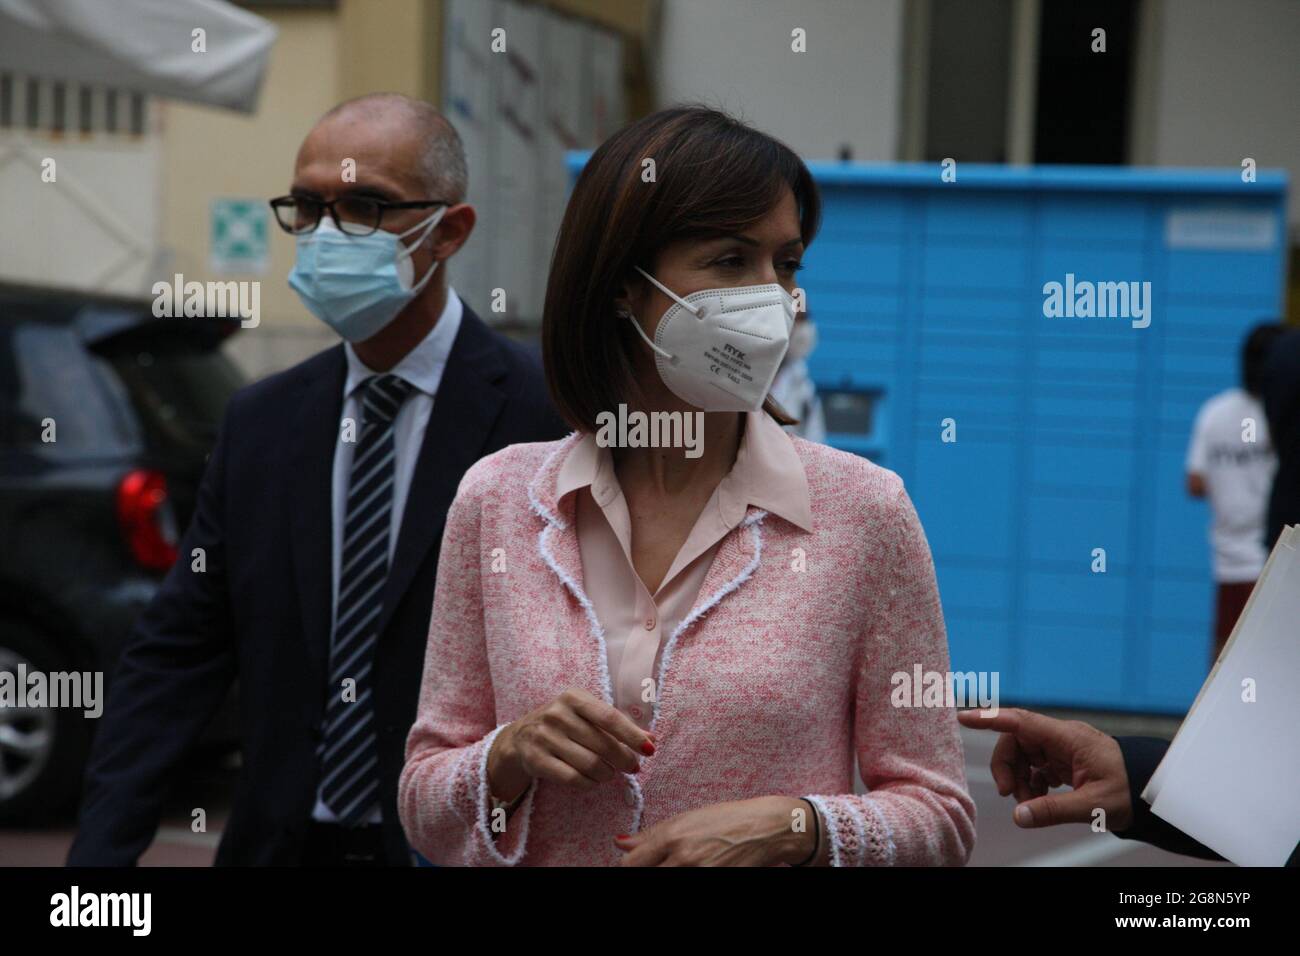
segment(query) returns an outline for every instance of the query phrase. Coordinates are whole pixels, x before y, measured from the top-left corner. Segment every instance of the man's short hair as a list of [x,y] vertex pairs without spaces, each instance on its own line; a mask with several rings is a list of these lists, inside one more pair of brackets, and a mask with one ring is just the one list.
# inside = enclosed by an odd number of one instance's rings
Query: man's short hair
[[402,111],[415,126],[421,138],[421,177],[431,198],[444,199],[453,204],[464,202],[468,187],[468,172],[463,143],[453,124],[438,110],[427,102],[393,91],[366,94],[340,103],[323,115],[322,120],[352,109],[370,110],[393,109]]

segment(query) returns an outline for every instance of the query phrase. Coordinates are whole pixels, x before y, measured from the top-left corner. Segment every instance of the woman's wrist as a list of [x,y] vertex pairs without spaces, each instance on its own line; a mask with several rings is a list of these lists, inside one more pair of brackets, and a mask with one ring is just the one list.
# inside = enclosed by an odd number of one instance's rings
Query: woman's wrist
[[812,824],[812,839],[806,856],[792,865],[801,867],[811,865],[821,865],[826,860],[823,848],[822,822],[818,808],[812,800],[806,797],[802,797],[798,800],[806,807]]
[[514,745],[513,724],[509,724],[498,733],[489,751],[486,770],[490,795],[505,803],[511,803],[524,794],[531,783],[531,778],[521,766]]
[[819,849],[818,842],[820,827],[815,808],[808,802],[800,798],[776,797],[774,801],[774,819],[780,821],[772,839],[774,862],[789,864],[793,866],[807,863],[815,858]]

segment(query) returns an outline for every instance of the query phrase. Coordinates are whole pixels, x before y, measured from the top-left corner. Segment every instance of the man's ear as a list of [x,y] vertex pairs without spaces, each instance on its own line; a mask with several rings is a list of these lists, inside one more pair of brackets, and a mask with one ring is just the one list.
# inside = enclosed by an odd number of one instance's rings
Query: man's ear
[[444,260],[454,255],[470,237],[477,220],[476,210],[466,202],[448,207],[429,239],[431,252],[435,259]]

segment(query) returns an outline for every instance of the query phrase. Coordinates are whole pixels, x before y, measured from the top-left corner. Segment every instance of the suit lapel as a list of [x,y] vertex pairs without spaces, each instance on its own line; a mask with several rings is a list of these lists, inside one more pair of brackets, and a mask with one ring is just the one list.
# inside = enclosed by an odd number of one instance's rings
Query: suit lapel
[[340,344],[330,351],[328,371],[308,382],[297,410],[294,433],[295,446],[290,456],[291,549],[297,592],[310,665],[319,673],[323,673],[331,632],[332,581],[332,492],[333,460],[338,438],[347,360]]
[[[676,633],[680,633],[718,604],[722,599],[738,590],[752,576],[755,551],[753,540],[754,532],[751,527],[743,526],[730,531],[720,543],[689,614],[678,626]],[[583,607],[589,606],[589,598],[584,591],[580,544],[572,517],[562,524],[552,522],[544,532],[543,553],[549,555],[553,570]]]
[[384,591],[384,602],[377,628],[381,636],[429,550],[441,537],[446,515],[464,472],[480,458],[505,401],[505,394],[494,384],[506,372],[495,339],[467,305],[435,397],[406,502],[397,546]]
[[[575,433],[562,443],[542,465],[529,483],[530,504],[543,522],[537,540],[539,552],[550,570],[559,579],[560,585],[573,597],[573,604],[565,603],[574,615],[584,615],[591,638],[590,653],[575,652],[574,677],[580,679],[588,672],[595,681],[595,689],[610,706],[614,703],[613,688],[608,665],[608,654],[604,631],[584,587],[581,549],[576,530],[576,506],[571,498],[562,506],[554,497],[556,475],[567,454],[581,437]],[[591,671],[584,670],[589,663]]]

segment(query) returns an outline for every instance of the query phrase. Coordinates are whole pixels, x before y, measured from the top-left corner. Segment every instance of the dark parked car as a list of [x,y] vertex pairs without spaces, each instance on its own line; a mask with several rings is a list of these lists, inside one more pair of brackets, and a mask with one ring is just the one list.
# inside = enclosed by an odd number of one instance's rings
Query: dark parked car
[[[226,402],[243,380],[220,346],[238,321],[198,318],[154,318],[149,302],[99,299],[0,286],[0,676],[37,673],[102,672],[105,692],[136,616],[152,598],[166,570],[176,561],[179,533],[190,519],[198,483]],[[7,705],[0,697],[0,823],[28,822],[66,812],[75,802],[95,721],[78,709]],[[209,731],[210,742],[233,741],[233,707],[230,701]]]

